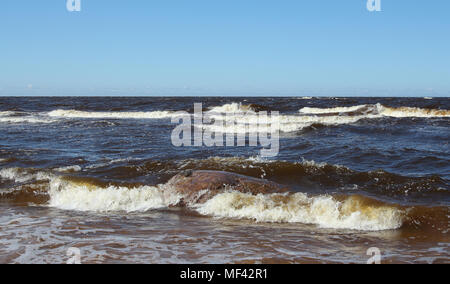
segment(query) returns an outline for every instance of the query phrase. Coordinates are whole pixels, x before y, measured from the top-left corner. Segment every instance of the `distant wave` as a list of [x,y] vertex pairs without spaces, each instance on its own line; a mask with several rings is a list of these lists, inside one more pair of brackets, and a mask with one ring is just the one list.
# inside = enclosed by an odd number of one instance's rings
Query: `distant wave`
[[398,108],[382,106],[383,105],[377,105],[379,111],[381,115],[393,117],[421,117],[425,118],[438,117],[450,117],[450,110],[429,109],[409,107],[398,107]]
[[[228,133],[244,133],[249,132],[253,133],[260,132],[270,132],[270,125],[271,121],[258,116],[257,110],[264,109],[264,106],[252,105],[244,105],[237,103],[232,103],[210,108],[210,110],[203,112],[216,121],[223,121],[223,124],[204,124],[203,128],[210,131]],[[162,119],[177,116],[176,112],[166,111],[138,112],[92,112],[73,110],[55,110],[48,113],[48,116],[54,118],[86,118],[109,119]],[[336,125],[354,123],[361,119],[366,118],[365,116],[355,116],[351,117],[333,116],[323,117],[292,115],[279,115],[280,132],[294,132],[315,124],[332,125]]]
[[209,111],[211,113],[227,113],[246,112],[250,111],[253,112],[254,110],[250,105],[246,105],[239,103],[237,103],[233,102],[235,103],[225,104],[221,106],[218,106],[210,108]]
[[[279,131],[286,133],[299,131],[316,125],[331,126],[353,124],[365,119],[377,119],[385,117],[407,118],[411,117],[428,118],[445,118],[450,117],[450,110],[431,109],[408,107],[390,107],[379,104],[373,105],[359,105],[344,107],[323,108],[307,107],[300,109],[298,114],[279,114]],[[272,121],[258,115],[260,110],[268,110],[265,106],[250,104],[246,105],[239,103],[230,103],[219,106],[212,107],[202,113],[214,120],[214,123],[203,123],[203,129],[213,132],[232,133],[246,133],[269,132]],[[157,111],[125,112],[95,112],[75,110],[67,110],[57,109],[44,114],[34,115],[23,113],[19,116],[14,112],[8,111],[0,112],[0,123],[49,123],[60,122],[62,118],[97,119],[166,119],[178,116],[177,112],[161,110]]]
[[[359,105],[347,107],[322,108],[306,107],[299,110],[300,114],[308,114],[312,115],[325,114],[337,115],[328,120],[324,123],[330,123],[334,120],[339,120],[338,114],[350,114],[354,113],[355,116],[368,116],[368,118],[374,118],[386,116],[391,117],[450,117],[450,110],[430,109],[407,107],[390,107],[379,104],[374,105]],[[79,118],[126,119],[155,119],[170,118],[178,114],[172,111],[127,112],[93,112],[74,110],[59,110],[49,111],[48,116],[53,117]],[[256,113],[265,108],[262,106],[250,104],[246,105],[239,103],[231,103],[210,108],[206,113],[212,116],[216,115],[218,118],[220,114],[235,114],[239,115],[246,114],[253,120],[257,118]],[[310,121],[318,118],[290,115],[282,115],[282,123],[299,122]],[[12,114],[9,112],[0,113],[1,117]],[[321,123],[321,121],[314,121],[317,123]]]
[[91,118],[114,119],[160,119],[173,117],[174,113],[169,111],[163,111],[141,112],[92,112],[73,110],[55,110],[48,113],[50,117],[78,118]]
[[0,117],[0,123],[16,124],[27,123],[41,123],[46,124],[56,122],[55,120],[44,119],[35,117]]
[[244,133],[248,132],[252,133],[263,132],[271,132],[271,124],[279,122],[279,131],[287,133],[290,132],[295,132],[314,125],[322,125],[329,126],[355,123],[362,119],[371,118],[375,118],[375,116],[371,115],[339,116],[341,115],[322,116],[310,115],[279,115],[277,120],[269,115],[267,118],[263,117],[259,117],[255,114],[249,114],[245,116],[210,116],[216,120],[216,123],[210,124],[204,124],[203,128],[213,132],[234,133]]
[[299,113],[306,114],[330,114],[349,113],[354,112],[360,114],[369,114],[382,116],[395,117],[421,117],[425,118],[440,117],[450,117],[450,110],[430,109],[419,108],[409,107],[392,107],[384,106],[380,104],[374,105],[361,105],[346,107],[322,108],[315,108],[307,107],[300,109]]
[[45,117],[37,116],[21,112],[9,111],[1,111],[0,114],[0,123],[16,124],[25,123],[50,123],[55,122],[55,120]]
[[305,114],[328,114],[333,113],[352,112],[359,111],[363,109],[367,109],[369,105],[356,105],[358,106],[344,107],[324,108],[320,108],[306,107],[302,108],[299,112]]
[[16,113],[13,111],[0,111],[0,117],[9,116],[13,115]]

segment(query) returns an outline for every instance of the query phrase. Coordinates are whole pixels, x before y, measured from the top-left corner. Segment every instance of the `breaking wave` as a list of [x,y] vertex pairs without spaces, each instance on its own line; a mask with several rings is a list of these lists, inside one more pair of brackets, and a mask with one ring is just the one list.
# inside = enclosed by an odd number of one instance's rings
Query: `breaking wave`
[[[259,116],[258,111],[264,109],[262,106],[244,105],[239,103],[233,103],[211,108],[207,113],[215,122],[211,124],[204,124],[203,129],[213,132],[226,133],[267,133],[271,132],[271,126],[273,122],[279,124],[279,131],[286,133],[300,131],[316,125],[333,126],[351,124],[356,123],[364,119],[374,119],[386,117],[395,117],[399,118],[418,117],[426,118],[443,117],[450,117],[450,111],[446,110],[405,107],[394,108],[381,105],[382,104],[368,105],[359,105],[347,107],[323,108],[319,108],[305,107],[300,110],[300,115],[280,115],[275,120],[270,116]],[[218,114],[226,114],[225,116]]]
[[38,123],[42,124],[46,124],[55,122],[55,120],[40,117],[32,116],[25,116],[21,117],[13,116],[9,116],[5,115],[5,116],[0,115],[0,123],[16,124],[25,123],[38,124]]
[[[390,107],[379,104],[369,105],[359,105],[344,107],[323,108],[307,107],[300,109],[298,114],[280,114],[276,119],[270,115],[271,110],[264,106],[253,104],[246,105],[235,102],[209,108],[204,114],[213,119],[210,123],[204,122],[202,129],[218,133],[267,133],[272,132],[271,125],[275,123],[279,124],[279,132],[284,133],[290,133],[304,130],[316,126],[333,126],[353,124],[365,119],[376,119],[385,117],[406,118],[445,118],[450,116],[450,110],[431,109],[408,107]],[[153,111],[119,112],[67,110],[59,109],[37,115],[29,115],[23,113],[19,116],[15,111],[0,111],[0,123],[50,123],[59,122],[61,118],[98,119],[165,119],[177,117],[179,113],[172,111]],[[270,112],[268,116],[259,115],[262,110]]]
[[397,117],[401,118],[414,117],[430,118],[435,117],[450,117],[450,110],[430,109],[419,108],[409,107],[390,107],[379,104],[374,105],[361,105],[346,107],[322,108],[315,108],[307,107],[300,109],[299,113],[308,114],[336,114],[347,113],[368,114],[391,117]]
[[368,105],[357,105],[359,106],[343,107],[325,108],[321,108],[305,107],[299,110],[300,113],[309,114],[325,114],[334,113],[351,112],[360,111],[368,108]]
[[0,117],[9,116],[11,116],[15,114],[15,112],[13,111],[0,111]]
[[291,223],[297,223],[318,225],[323,228],[348,229],[366,231],[375,231],[397,229],[401,227],[403,223],[403,214],[401,210],[393,206],[376,202],[360,196],[350,196],[341,201],[337,200],[331,196],[323,196],[309,197],[305,194],[301,193],[290,194],[254,195],[237,192],[227,192],[218,195],[198,207],[197,211],[202,214],[216,217],[225,218],[250,219],[260,222]]
[[[312,224],[325,228],[346,229],[369,231],[375,231],[401,228],[404,216],[401,210],[393,206],[358,196],[350,196],[341,201],[331,196],[323,196],[309,197],[304,193],[261,195],[244,194],[239,192],[230,191],[216,195],[203,204],[184,204],[189,208],[203,215],[223,218],[244,219],[250,219],[260,222],[293,223]],[[49,206],[66,210],[104,212],[144,212],[149,210],[162,209],[179,205],[183,197],[166,185],[150,186],[128,186],[100,185],[88,180],[78,180],[58,177],[51,181],[49,187]]]
[[378,105],[379,112],[384,116],[397,117],[401,118],[402,117],[421,117],[425,118],[438,117],[450,117],[450,110],[428,109],[409,107],[400,107],[396,108],[383,106],[382,105]]
[[80,166],[76,165],[72,166],[61,167],[54,169],[55,171],[63,173],[67,173],[78,172],[82,170],[82,168]]
[[92,112],[73,110],[55,110],[48,113],[50,117],[76,118],[90,118],[113,119],[158,119],[171,118],[174,114],[173,112],[167,111],[138,112]]
[[[16,185],[0,191],[0,200],[7,200],[17,203],[31,203],[44,205],[65,210],[111,213],[120,212],[142,212],[179,206],[184,206],[203,215],[220,218],[245,219],[268,223],[295,223],[316,225],[323,228],[345,229],[365,231],[374,231],[398,229],[404,225],[417,226],[425,223],[432,227],[437,226],[440,231],[445,230],[448,210],[421,209],[405,207],[399,205],[386,203],[359,195],[325,194],[313,195],[297,192],[274,194],[251,194],[234,191],[232,186],[221,191],[212,193],[210,198],[204,203],[184,203],[183,195],[171,187],[169,183],[157,185],[132,184],[108,182],[92,178],[61,176],[61,170],[54,172],[33,169],[9,168],[0,170],[0,179],[14,181]],[[301,163],[306,171],[323,171],[332,170],[346,172],[351,171],[344,167],[306,161]],[[293,165],[283,165],[275,161],[269,166],[276,171],[280,167],[297,167]],[[242,165],[243,172],[257,174],[258,170],[250,167],[245,171],[246,166]],[[235,161],[221,160],[237,168]],[[249,165],[263,162],[256,159],[255,161],[248,160]],[[190,168],[190,162],[184,164],[184,168]],[[440,220],[438,225],[432,220]],[[298,171],[302,171],[298,163]],[[428,214],[435,214],[428,218]]]
[[162,187],[146,186],[141,186],[131,187],[108,185],[100,186],[85,180],[76,180],[64,178],[57,178],[50,181],[49,197],[50,195],[49,206],[66,210],[83,211],[106,212],[124,211],[127,212],[144,212],[150,210],[165,208],[173,204],[177,204],[180,198],[175,194],[168,194]]
[[52,179],[55,176],[51,173],[46,171],[42,171],[33,169],[13,168],[4,168],[0,170],[0,179],[12,180],[16,183],[23,183],[35,180],[39,181],[48,180]]
[[0,123],[15,124],[27,123],[34,124],[44,124],[56,122],[56,120],[44,116],[36,115],[31,113],[12,111],[0,111]]
[[245,105],[241,103],[239,103],[233,102],[235,103],[225,104],[221,106],[218,106],[210,108],[209,111],[211,113],[229,113],[248,112],[253,112],[255,111],[252,107],[251,105]]
[[217,117],[212,117],[217,119],[215,123],[211,124],[203,124],[203,128],[212,132],[233,133],[271,133],[272,131],[271,127],[272,123],[276,123],[279,125],[278,130],[286,133],[299,131],[314,125],[322,125],[329,126],[355,123],[362,119],[371,118],[370,116],[325,116],[321,117],[315,116],[279,115],[279,117],[274,117],[268,116],[267,119],[259,117],[256,115],[247,115],[249,116],[237,117],[233,116],[227,117],[223,120],[218,120]]

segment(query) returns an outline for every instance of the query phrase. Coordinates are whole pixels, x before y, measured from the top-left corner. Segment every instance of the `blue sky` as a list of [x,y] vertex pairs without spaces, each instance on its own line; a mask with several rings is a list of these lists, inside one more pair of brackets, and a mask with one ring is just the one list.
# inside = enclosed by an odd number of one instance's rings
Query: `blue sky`
[[366,0],[136,0],[81,0],[82,12],[69,12],[66,8],[66,0],[3,0],[0,4],[0,95],[211,95],[390,96],[450,96],[450,0],[381,0],[382,12],[369,12],[366,8]]

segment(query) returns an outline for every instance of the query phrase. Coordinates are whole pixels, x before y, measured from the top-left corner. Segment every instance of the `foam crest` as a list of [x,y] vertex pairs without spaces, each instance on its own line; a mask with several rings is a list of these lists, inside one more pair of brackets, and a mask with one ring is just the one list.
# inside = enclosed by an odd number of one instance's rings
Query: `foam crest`
[[9,116],[11,116],[15,114],[15,112],[13,111],[0,111],[0,117]]
[[42,181],[45,180],[49,180],[53,178],[55,176],[52,174],[47,172],[23,169],[24,168],[4,168],[0,170],[0,178],[2,179],[11,180],[15,182],[16,183],[22,183],[34,180]]
[[396,108],[384,106],[380,104],[377,104],[377,107],[380,114],[384,116],[403,118],[412,117],[430,118],[435,117],[450,117],[450,110],[431,109],[427,109],[410,107],[400,107]]
[[76,118],[91,118],[114,119],[159,119],[170,118],[174,116],[175,114],[169,111],[162,111],[140,112],[92,112],[73,110],[63,110],[55,110],[48,113],[50,117]]
[[403,214],[401,210],[393,206],[374,202],[368,202],[366,198],[355,196],[346,197],[343,201],[339,201],[330,196],[325,196],[309,197],[305,194],[301,193],[290,194],[254,195],[231,191],[215,196],[204,204],[198,205],[197,210],[200,214],[222,218],[249,219],[259,222],[288,223],[314,224],[323,228],[346,229],[366,231],[376,231],[396,229],[401,227],[403,222]]
[[270,124],[273,122],[278,122],[280,132],[293,132],[298,131],[316,124],[331,126],[356,123],[362,119],[380,117],[373,115],[341,116],[337,115],[327,116],[303,115],[281,115],[277,117],[277,121],[269,116],[265,117],[264,116],[260,117],[251,114],[244,116],[232,116],[228,115],[224,116],[210,116],[217,121],[213,124],[204,124],[203,128],[212,132],[233,133],[262,133],[270,133],[271,129]]
[[324,108],[319,108],[307,107],[300,109],[299,113],[310,114],[319,114],[336,113],[353,112],[358,111],[364,109],[368,107],[367,105],[356,105],[358,106],[344,107]]
[[251,107],[240,103],[232,103],[228,104],[225,104],[221,106],[212,107],[209,111],[211,113],[227,113],[246,112],[251,112],[253,111]]
[[54,170],[58,172],[65,173],[78,172],[82,170],[82,168],[81,167],[77,165],[73,165],[73,166],[60,167],[55,169]]
[[50,195],[49,206],[65,210],[103,212],[144,212],[150,210],[165,208],[171,205],[179,203],[180,197],[163,187],[143,186],[131,188],[118,186],[110,186],[104,187],[87,182],[72,181],[62,178],[57,178],[50,181],[49,197]]
[[4,116],[0,116],[0,123],[8,123],[12,124],[27,123],[43,123],[47,124],[48,123],[52,123],[56,120],[46,119],[35,117],[30,116],[24,117],[16,117]]
[[374,105],[361,105],[346,107],[322,108],[316,108],[306,107],[299,110],[300,113],[305,114],[313,114],[317,115],[322,114],[349,114],[353,112],[359,113],[359,115],[368,117],[368,118],[391,117],[405,118],[412,117],[432,118],[435,117],[450,117],[450,110],[430,109],[419,108],[409,107],[390,107],[379,104]]

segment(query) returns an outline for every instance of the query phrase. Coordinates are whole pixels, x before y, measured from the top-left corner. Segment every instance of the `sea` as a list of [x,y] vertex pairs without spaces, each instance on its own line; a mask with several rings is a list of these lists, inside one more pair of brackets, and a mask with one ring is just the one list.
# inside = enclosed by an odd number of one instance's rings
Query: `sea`
[[[366,263],[374,260],[383,263],[450,263],[449,205],[450,199],[450,98],[298,97],[0,97],[0,263],[257,263]],[[192,124],[192,134],[214,130],[215,135],[242,133],[248,138],[259,129],[257,114],[278,112],[277,152],[271,156],[262,156],[263,144],[231,145],[176,145],[173,133],[182,121],[180,115],[195,117],[195,104],[201,104],[203,114],[214,114],[214,122],[240,117],[231,124]],[[227,172],[274,182],[290,190],[282,193],[247,193],[228,187],[203,202],[182,202],[184,196],[170,188],[169,180],[181,172],[198,170]]]

